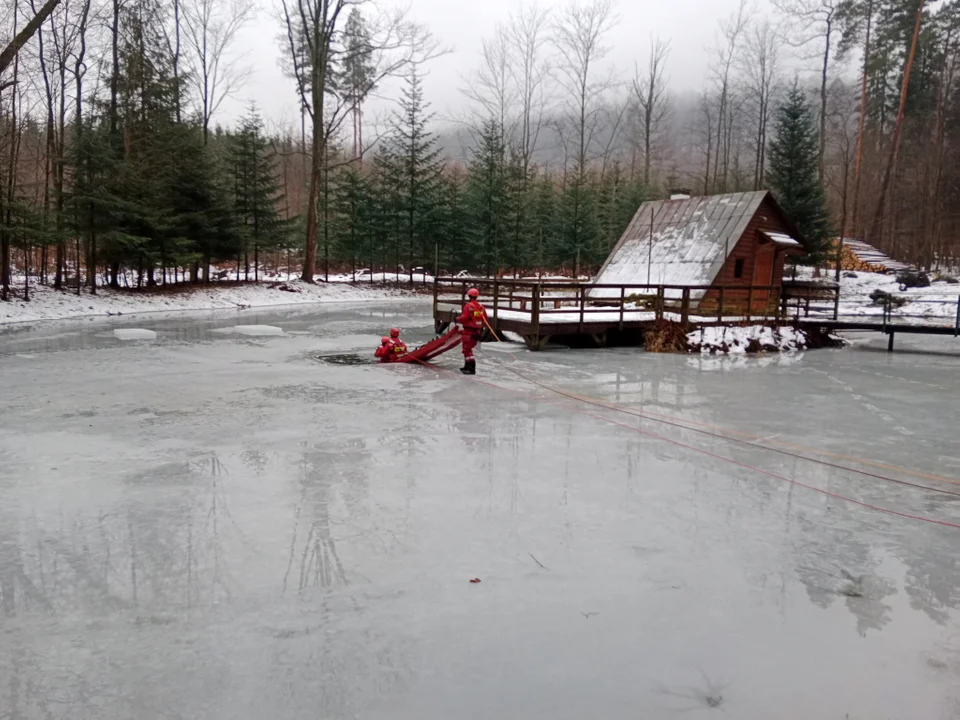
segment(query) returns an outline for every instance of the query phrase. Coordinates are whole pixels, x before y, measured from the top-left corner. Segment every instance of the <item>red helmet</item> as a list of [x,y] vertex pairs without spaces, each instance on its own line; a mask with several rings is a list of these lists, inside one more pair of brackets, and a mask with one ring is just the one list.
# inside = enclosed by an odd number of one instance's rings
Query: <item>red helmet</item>
[[477,288],[470,288],[466,293],[468,297],[472,298],[476,298],[479,296],[479,292]]
[[390,339],[389,337],[385,336],[384,335],[381,339],[381,344],[385,344],[389,343]]
[[390,331],[390,336],[393,338],[398,338],[400,335],[400,330],[397,328],[392,328]]

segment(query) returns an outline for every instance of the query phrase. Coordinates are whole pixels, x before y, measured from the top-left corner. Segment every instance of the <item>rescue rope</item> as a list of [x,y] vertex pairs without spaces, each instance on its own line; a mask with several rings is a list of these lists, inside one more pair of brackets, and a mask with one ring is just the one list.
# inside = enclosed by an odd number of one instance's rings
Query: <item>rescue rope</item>
[[[494,362],[510,372],[539,387],[570,399],[674,427],[758,449],[786,456],[888,482],[956,497],[960,497],[960,492],[920,484],[810,457],[782,449],[765,446],[758,443],[696,427],[689,427],[680,422],[653,417],[613,403],[608,403],[592,397],[575,394],[546,384],[520,372],[493,358],[489,358]],[[960,482],[944,478],[935,478],[953,484],[960,484]],[[485,357],[491,357],[484,352]]]
[[[660,440],[697,453],[741,467],[820,494],[880,513],[902,518],[953,528],[960,529],[960,524],[913,514],[879,506],[805,483],[771,471],[766,470],[672,438],[635,427],[608,417],[579,409],[573,408],[574,412],[633,431],[641,435]],[[571,399],[578,399],[537,381],[528,378],[497,360],[490,358],[493,362],[534,385]],[[473,377],[473,381],[496,389],[508,392],[518,392],[517,390]],[[450,370],[418,360],[421,364],[443,373],[454,375]],[[570,410],[569,406],[547,400],[553,404]],[[797,456],[812,462],[821,462],[813,459]],[[927,490],[937,491],[935,489],[917,486]],[[529,391],[519,391],[530,395]],[[485,357],[491,357],[483,352]]]

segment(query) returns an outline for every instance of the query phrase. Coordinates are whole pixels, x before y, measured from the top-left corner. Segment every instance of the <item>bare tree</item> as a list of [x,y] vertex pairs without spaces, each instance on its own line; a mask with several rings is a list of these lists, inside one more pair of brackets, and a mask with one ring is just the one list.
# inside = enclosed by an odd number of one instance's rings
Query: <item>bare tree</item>
[[[835,81],[831,85],[831,99],[827,127],[827,148],[825,174],[826,187],[836,199],[834,206],[835,214],[839,219],[837,225],[842,230],[846,225],[853,202],[851,182],[856,159],[857,133],[857,101],[854,89],[840,81]],[[843,238],[841,236],[837,250],[835,269],[837,282],[840,278]]]
[[549,12],[532,5],[521,5],[517,14],[513,16],[507,32],[514,57],[509,67],[519,107],[518,131],[515,140],[515,151],[519,156],[523,165],[524,177],[528,176],[543,124],[546,109],[545,86],[550,69],[545,58],[545,50],[548,40]]
[[823,49],[816,55],[822,58],[820,93],[820,111],[819,180],[823,183],[828,94],[828,80],[830,56],[832,46],[834,25],[840,0],[773,0],[774,6],[783,14],[787,24],[787,32],[786,36],[794,47],[802,48],[819,43]]
[[[20,50],[39,29],[61,0],[47,0],[47,1],[23,28],[17,33],[16,12],[16,6],[14,14],[15,19],[13,27],[14,37],[0,53],[0,76],[15,59]],[[15,83],[16,79],[0,83],[0,90]]]
[[712,50],[714,58],[711,73],[718,104],[716,116],[716,141],[714,151],[712,190],[725,189],[729,172],[732,147],[729,141],[733,128],[730,111],[733,79],[731,74],[739,54],[739,48],[747,27],[751,10],[748,0],[740,0],[736,11],[721,23],[716,46]]
[[576,146],[575,158],[578,176],[585,172],[602,114],[605,97],[615,84],[611,73],[598,73],[597,66],[609,50],[603,43],[603,39],[614,23],[612,0],[594,0],[588,5],[570,4],[561,13],[554,27],[554,42],[558,55],[556,67],[559,82],[567,94],[567,103]]
[[632,86],[644,156],[643,176],[645,185],[649,186],[655,138],[658,134],[669,111],[667,83],[665,68],[670,49],[669,42],[656,38],[651,38],[651,46],[646,69],[642,72],[637,65]]
[[780,38],[769,20],[765,20],[748,31],[740,61],[742,71],[746,80],[750,111],[753,115],[754,129],[754,155],[753,186],[754,190],[759,190],[764,182],[767,138],[768,129],[773,113],[774,105],[773,100],[777,89],[780,54]]
[[512,121],[516,98],[515,87],[512,81],[509,67],[511,62],[510,41],[506,28],[499,25],[495,29],[493,39],[482,39],[482,63],[480,67],[468,81],[463,93],[474,106],[479,109],[481,115],[476,124],[475,130],[479,131],[485,121],[489,119],[495,120],[505,135],[509,133],[508,122]]
[[[302,280],[313,283],[316,267],[318,205],[326,174],[331,169],[328,154],[329,143],[341,129],[346,118],[353,113],[355,92],[342,93],[337,86],[337,73],[343,62],[345,50],[339,41],[350,8],[373,4],[366,0],[281,0],[287,68],[295,83],[303,112],[309,117],[312,132],[305,235],[305,247]],[[371,69],[368,79],[371,87],[380,84],[386,77],[394,76],[412,64],[425,62],[442,52],[438,44],[424,27],[408,20],[403,10],[377,15],[368,28],[371,46],[365,48]]]
[[239,59],[230,57],[230,48],[238,32],[253,17],[254,7],[251,0],[193,0],[181,6],[179,0],[174,9],[182,15],[182,22],[187,50],[186,65],[189,70],[189,81],[195,93],[203,128],[204,142],[208,139],[210,119],[226,98],[232,96],[250,75],[250,68],[239,63]]

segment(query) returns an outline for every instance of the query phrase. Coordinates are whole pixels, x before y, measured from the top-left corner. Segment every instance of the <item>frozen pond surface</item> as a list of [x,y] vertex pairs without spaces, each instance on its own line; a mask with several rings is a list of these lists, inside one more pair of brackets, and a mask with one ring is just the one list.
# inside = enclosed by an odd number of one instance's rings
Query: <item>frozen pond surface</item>
[[[878,335],[853,348],[756,359],[649,355],[636,350],[527,352],[518,346],[480,355],[478,381],[423,367],[332,364],[316,355],[370,355],[386,329],[399,324],[411,345],[429,338],[428,304],[392,305],[381,311],[370,306],[74,321],[0,333],[0,718],[299,720],[307,718],[447,719],[720,718],[804,720],[934,720],[960,717],[960,529],[885,514],[759,473],[747,465],[882,508],[960,524],[960,496],[902,485],[638,417],[680,418],[800,455],[829,450],[823,460],[950,492],[960,492],[960,340],[898,337],[898,352],[888,356]],[[552,394],[527,379],[630,408],[630,415]],[[444,356],[437,365],[455,370],[460,356]],[[908,352],[922,343],[936,352]]]

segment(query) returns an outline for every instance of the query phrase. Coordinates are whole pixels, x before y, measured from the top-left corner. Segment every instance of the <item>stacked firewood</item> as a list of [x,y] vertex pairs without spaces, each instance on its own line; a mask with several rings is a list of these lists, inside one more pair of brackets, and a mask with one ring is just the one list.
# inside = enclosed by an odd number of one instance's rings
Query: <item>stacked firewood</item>
[[[841,252],[841,270],[846,271],[880,273],[884,273],[886,270],[885,266],[872,264],[861,260],[848,246],[844,245]],[[834,242],[829,256],[835,258],[836,254],[836,245]]]

